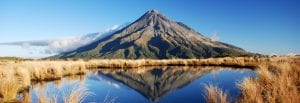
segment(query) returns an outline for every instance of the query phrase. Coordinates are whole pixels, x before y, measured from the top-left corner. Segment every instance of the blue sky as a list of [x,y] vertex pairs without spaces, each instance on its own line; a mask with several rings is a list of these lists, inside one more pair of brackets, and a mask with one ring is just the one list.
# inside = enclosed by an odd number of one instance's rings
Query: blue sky
[[[221,41],[238,46],[248,51],[266,54],[276,53],[277,54],[284,54],[293,53],[300,54],[300,0],[175,0],[171,1],[167,0],[94,0],[8,0],[0,0],[0,43],[5,43],[21,41],[44,40],[59,39],[65,37],[78,36],[90,33],[99,32],[103,31],[115,25],[120,25],[125,23],[132,22],[138,18],[147,11],[153,9],[158,10],[173,20],[182,22],[193,28],[197,31],[208,37],[217,34]],[[39,51],[41,47],[35,47],[25,48],[21,46],[0,45],[0,56],[42,57],[50,55]]]

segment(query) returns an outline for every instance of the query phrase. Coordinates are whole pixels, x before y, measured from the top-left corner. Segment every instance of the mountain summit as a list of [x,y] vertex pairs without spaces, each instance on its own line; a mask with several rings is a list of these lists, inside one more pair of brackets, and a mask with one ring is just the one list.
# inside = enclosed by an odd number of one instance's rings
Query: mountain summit
[[147,12],[137,20],[126,27],[118,31],[111,35],[85,46],[79,48],[73,51],[67,52],[54,56],[54,58],[107,58],[111,59],[115,58],[138,59],[142,58],[157,59],[180,58],[203,58],[219,56],[238,56],[245,55],[249,54],[249,53],[240,48],[231,45],[216,41],[210,39],[204,36],[180,22],[176,22],[170,19],[156,10],[151,10]]

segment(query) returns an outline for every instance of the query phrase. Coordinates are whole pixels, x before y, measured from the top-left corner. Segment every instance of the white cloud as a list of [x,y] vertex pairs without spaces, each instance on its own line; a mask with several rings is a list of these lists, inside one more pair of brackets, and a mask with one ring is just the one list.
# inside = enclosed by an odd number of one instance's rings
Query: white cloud
[[32,45],[29,43],[25,42],[20,45],[24,48],[28,48]]
[[294,53],[288,53],[287,56],[296,56],[296,54]]
[[209,38],[213,41],[219,41],[220,39],[219,35],[218,37],[218,32],[213,32],[211,37]]
[[27,49],[32,50],[34,50],[29,48],[36,47],[42,47],[44,48],[40,53],[50,54],[57,53],[65,52],[74,50],[82,46],[89,44],[93,42],[101,39],[110,35],[128,25],[126,24],[123,25],[115,25],[109,28],[102,32],[86,34],[86,35],[77,36],[67,37],[63,37],[59,39],[45,40],[41,40],[25,41],[21,41],[5,43],[0,43],[0,45],[13,45],[20,46]]

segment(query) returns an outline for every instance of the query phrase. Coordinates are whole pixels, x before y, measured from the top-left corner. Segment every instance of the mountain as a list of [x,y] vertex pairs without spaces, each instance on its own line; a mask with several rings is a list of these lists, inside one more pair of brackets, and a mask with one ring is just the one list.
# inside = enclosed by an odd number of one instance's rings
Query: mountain
[[249,53],[240,48],[224,43],[213,40],[202,35],[186,25],[182,23],[173,21],[156,10],[150,10],[134,22],[109,36],[69,52],[62,53],[51,58],[106,58],[111,59],[115,58],[138,59],[144,58],[157,59],[182,58],[204,58],[220,56],[238,56],[245,55],[249,54]]

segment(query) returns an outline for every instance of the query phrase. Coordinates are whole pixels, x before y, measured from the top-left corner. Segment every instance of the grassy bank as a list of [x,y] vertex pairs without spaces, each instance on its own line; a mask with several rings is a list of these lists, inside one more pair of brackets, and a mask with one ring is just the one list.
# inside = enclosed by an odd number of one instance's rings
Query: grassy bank
[[[53,61],[49,60],[28,60],[16,61],[12,60],[8,61],[0,61],[0,101],[15,101],[17,93],[29,87],[32,81],[40,81],[60,79],[65,76],[72,75],[82,74],[86,73],[89,69],[96,68],[134,68],[146,66],[225,66],[242,67],[246,67],[261,68],[261,64],[279,64],[283,63],[290,64],[295,64],[300,63],[299,57],[274,57],[270,58],[266,57],[261,58],[249,57],[236,57],[234,58],[228,57],[224,58],[220,58],[198,59],[179,59],[157,60],[149,60],[145,59],[139,60],[124,60],[120,59],[104,60],[95,59],[89,60],[57,60]],[[295,78],[299,79],[299,74]],[[258,79],[250,79],[253,81]],[[292,68],[291,71],[295,71]],[[296,73],[300,73],[297,70]],[[299,82],[297,84],[299,87]]]
[[[258,62],[256,67],[257,77],[246,78],[241,82],[236,85],[241,89],[241,94],[237,101],[239,103],[295,103],[299,102],[300,98],[300,64],[299,59],[295,59],[280,60],[277,62]],[[206,87],[207,92],[206,93],[207,102],[212,103],[228,103],[230,96],[226,92],[226,90],[222,90],[217,87],[210,85]]]
[[247,78],[240,83],[239,86],[242,91],[242,95],[239,101],[239,102],[246,103],[261,103],[265,102],[270,103],[295,103],[299,102],[300,98],[300,93],[299,95],[300,87],[300,64],[288,63],[276,63],[278,64],[270,63],[267,63],[259,65],[259,69],[257,69],[258,77],[252,78]]
[[15,62],[9,61],[0,65],[0,102],[15,101],[16,101],[16,97],[18,93],[19,92],[30,87],[32,81],[42,81],[60,79],[65,76],[72,75],[83,74],[87,71],[86,66],[85,66],[83,61],[72,62],[70,61],[29,61]]

